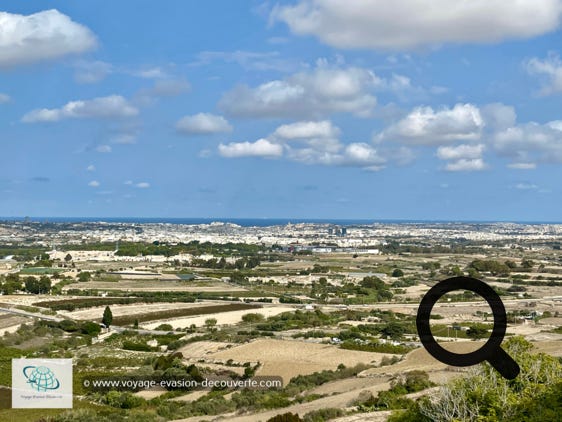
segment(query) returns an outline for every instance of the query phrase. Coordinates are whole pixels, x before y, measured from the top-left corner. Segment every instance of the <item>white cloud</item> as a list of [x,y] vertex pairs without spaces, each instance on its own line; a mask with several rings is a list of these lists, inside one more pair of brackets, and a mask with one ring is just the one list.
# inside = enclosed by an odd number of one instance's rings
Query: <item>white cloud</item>
[[92,172],[96,170],[96,167],[93,165],[89,165],[86,169],[87,171]]
[[113,70],[113,66],[109,63],[101,61],[95,61],[91,62],[83,61],[79,61],[74,65],[75,69],[74,78],[78,83],[86,84],[90,84],[98,82],[106,78]]
[[296,73],[285,79],[266,82],[254,88],[243,85],[237,87],[226,93],[220,101],[219,105],[224,112],[230,115],[244,117],[290,117],[317,116],[340,112],[351,113],[357,116],[365,117],[370,115],[376,103],[376,98],[370,93],[381,81],[373,73],[365,69],[354,67],[333,67],[319,61],[318,66],[312,71]]
[[162,68],[158,67],[154,67],[152,68],[148,68],[140,70],[133,72],[134,76],[137,76],[142,78],[151,79],[158,79],[167,77],[167,74]]
[[562,163],[562,121],[552,121],[544,124],[532,122],[516,125],[505,129],[494,134],[492,138],[492,144],[496,151],[501,155],[511,158],[518,166],[513,168],[526,169],[530,168],[531,163],[541,162],[546,163]]
[[519,184],[515,185],[515,188],[521,190],[534,190],[538,189],[538,186],[534,184],[528,183],[517,183]]
[[179,133],[186,134],[203,134],[226,133],[232,131],[232,127],[224,117],[207,113],[198,113],[198,114],[182,117],[176,124],[176,129]]
[[133,185],[133,181],[129,180],[128,180],[124,182],[124,184],[129,186]]
[[134,116],[138,115],[138,109],[130,104],[126,99],[118,95],[111,95],[111,96],[95,98],[91,100],[82,100],[72,101],[60,108],[50,109],[36,109],[24,115],[22,121],[26,123],[45,122],[54,122],[69,118],[120,118]]
[[377,142],[385,140],[395,141],[413,145],[437,145],[459,140],[463,141],[479,139],[484,125],[484,121],[477,106],[469,104],[456,104],[452,109],[446,108],[436,111],[430,107],[417,107],[408,115],[373,138]]
[[9,95],[2,93],[0,93],[0,104],[3,104],[8,102],[11,101],[11,97]]
[[310,165],[315,164],[333,166],[350,166],[363,168],[369,170],[380,170],[386,161],[373,146],[365,143],[357,143],[343,144],[338,138],[340,130],[329,121],[303,121],[280,126],[270,135],[255,142],[233,143],[219,146],[219,154],[224,157],[233,158],[249,156],[280,157],[284,155],[288,160]]
[[135,184],[135,187],[142,189],[145,189],[150,188],[151,185],[147,182],[142,182]]
[[453,172],[458,171],[480,171],[486,169],[487,167],[482,158],[470,159],[463,159],[465,158],[449,163],[445,166],[445,170]]
[[218,148],[219,154],[224,157],[230,158],[247,157],[279,157],[283,155],[283,147],[266,139],[260,139],[255,142],[246,142],[223,144],[221,143]]
[[442,160],[458,160],[463,158],[468,159],[472,159],[481,158],[483,152],[485,148],[484,144],[472,145],[461,144],[457,146],[442,146],[438,148],[437,153],[438,158]]
[[96,187],[96,188],[100,186],[100,183],[98,181],[94,180],[93,180],[88,183],[88,186],[92,187]]
[[524,170],[531,170],[536,168],[536,163],[528,162],[522,162],[518,163],[511,163],[506,166],[513,169]]
[[110,153],[112,150],[111,146],[107,145],[100,145],[96,147],[96,151],[100,153]]
[[339,136],[340,132],[339,128],[335,127],[330,121],[326,120],[322,121],[306,121],[283,125],[277,128],[274,133],[275,136],[286,139],[311,138],[334,138]]
[[54,9],[27,15],[23,15],[0,12],[0,67],[8,67],[58,58],[70,54],[82,53],[97,46],[96,36],[86,27],[73,21],[67,16]]
[[558,54],[552,52],[543,60],[536,58],[530,59],[526,64],[527,71],[532,75],[537,75],[543,79],[543,85],[540,91],[540,95],[548,95],[562,93],[562,62]]
[[445,167],[445,170],[450,171],[480,171],[486,169],[487,167],[482,157],[485,148],[485,144],[472,145],[463,144],[455,146],[442,146],[437,149],[437,156],[439,159],[448,161]]
[[395,0],[391,2],[384,0],[300,0],[296,5],[276,5],[271,14],[271,20],[285,22],[293,33],[300,35],[313,35],[325,43],[338,48],[363,48],[379,50],[406,50],[449,43],[493,43],[511,39],[523,39],[537,36],[556,30],[559,25],[562,5],[560,0],[543,0],[507,2],[503,0],[434,0],[430,2],[414,0]]

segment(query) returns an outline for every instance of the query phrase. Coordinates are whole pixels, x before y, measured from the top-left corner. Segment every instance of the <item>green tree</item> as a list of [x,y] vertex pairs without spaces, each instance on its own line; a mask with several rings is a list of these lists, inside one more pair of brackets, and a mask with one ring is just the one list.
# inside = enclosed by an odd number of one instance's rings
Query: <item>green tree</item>
[[78,280],[81,282],[87,282],[91,280],[91,273],[88,271],[81,271],[78,276]]
[[249,313],[242,316],[242,321],[246,322],[247,323],[254,323],[261,322],[265,319],[263,315],[258,313]]
[[206,326],[208,330],[212,331],[214,330],[217,323],[217,319],[213,318],[209,318],[205,320],[205,326]]
[[481,324],[474,324],[469,326],[469,328],[466,333],[468,337],[475,339],[484,338],[488,336],[488,328],[485,326]]
[[392,277],[400,277],[404,276],[404,272],[401,269],[397,268],[395,269],[394,269],[392,273]]
[[80,329],[83,334],[84,334],[92,336],[96,336],[101,332],[101,328],[99,324],[91,321],[87,321],[81,324]]
[[71,254],[68,253],[65,257],[64,259],[66,263],[67,261],[67,263],[71,261],[72,261],[73,258],[72,258]]
[[109,327],[111,325],[113,318],[112,313],[108,305],[106,307],[103,313],[102,322],[106,327]]

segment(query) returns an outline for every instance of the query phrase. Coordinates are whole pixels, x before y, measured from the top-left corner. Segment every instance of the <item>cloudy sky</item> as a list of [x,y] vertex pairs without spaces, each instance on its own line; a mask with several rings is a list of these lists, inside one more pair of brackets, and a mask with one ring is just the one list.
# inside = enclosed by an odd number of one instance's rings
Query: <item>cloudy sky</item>
[[26,1],[3,1],[0,7],[0,216],[252,217],[562,221],[562,39],[561,34],[562,0],[426,0],[295,0],[288,2],[231,1]]

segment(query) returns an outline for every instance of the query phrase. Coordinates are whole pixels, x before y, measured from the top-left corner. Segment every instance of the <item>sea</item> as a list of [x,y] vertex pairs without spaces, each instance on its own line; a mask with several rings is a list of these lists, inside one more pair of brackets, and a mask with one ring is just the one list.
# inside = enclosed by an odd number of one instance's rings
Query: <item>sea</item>
[[94,223],[98,222],[115,223],[142,224],[173,224],[192,225],[207,224],[219,222],[224,223],[232,223],[244,227],[257,227],[280,226],[290,224],[308,223],[311,224],[327,224],[343,226],[383,224],[479,224],[508,223],[534,225],[562,224],[559,222],[537,221],[493,221],[443,220],[421,220],[381,219],[319,219],[297,218],[183,218],[163,218],[153,217],[149,218],[141,217],[0,217],[0,222],[19,221],[28,221],[46,223],[72,223],[89,222]]

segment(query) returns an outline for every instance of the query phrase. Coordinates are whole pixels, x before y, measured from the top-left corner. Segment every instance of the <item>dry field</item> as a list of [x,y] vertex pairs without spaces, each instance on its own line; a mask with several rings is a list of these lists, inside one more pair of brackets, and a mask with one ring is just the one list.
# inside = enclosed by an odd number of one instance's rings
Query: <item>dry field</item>
[[217,282],[186,282],[166,281],[129,279],[131,280],[121,280],[114,282],[93,281],[81,283],[75,283],[64,287],[63,291],[71,289],[89,289],[105,290],[109,291],[114,290],[141,291],[172,291],[195,292],[210,292],[245,291],[245,289],[225,283]]
[[236,324],[242,321],[243,316],[250,313],[258,313],[264,315],[265,318],[289,311],[294,311],[294,308],[287,306],[267,306],[260,308],[216,313],[197,316],[175,318],[171,319],[154,321],[149,323],[141,324],[142,328],[149,329],[153,329],[163,323],[171,324],[174,329],[180,327],[188,327],[193,324],[198,327],[204,326],[206,320],[212,318],[216,319],[219,326]]
[[293,376],[309,374],[324,370],[335,370],[340,363],[348,367],[361,363],[366,364],[378,364],[384,356],[394,356],[390,354],[345,350],[332,345],[296,341],[265,339],[260,339],[255,341],[210,354],[208,356],[214,358],[224,360],[232,359],[239,362],[261,362],[262,366],[258,370],[257,375],[281,376],[286,384]]
[[[193,309],[213,305],[224,305],[224,302],[216,301],[204,301],[206,302],[184,303],[180,302],[168,303],[141,303],[126,305],[110,305],[110,308],[114,317],[152,312],[163,311],[173,309]],[[66,316],[73,319],[84,320],[100,319],[106,306],[99,306],[70,312],[66,311],[59,311],[59,314]]]

